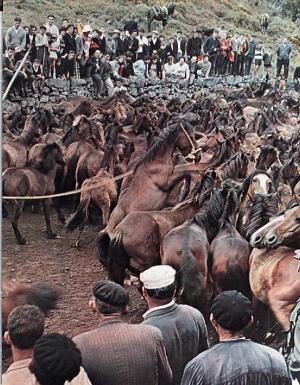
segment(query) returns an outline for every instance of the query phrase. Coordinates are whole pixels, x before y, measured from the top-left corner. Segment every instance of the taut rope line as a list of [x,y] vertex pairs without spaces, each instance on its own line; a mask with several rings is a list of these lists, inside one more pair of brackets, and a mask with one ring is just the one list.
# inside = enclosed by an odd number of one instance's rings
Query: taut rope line
[[[85,188],[76,189],[71,191],[60,193],[48,195],[40,196],[2,196],[3,201],[4,200],[33,200],[48,199],[66,196],[77,194],[87,191],[92,190],[103,184],[98,183],[92,186]],[[125,177],[133,174],[133,170],[132,170],[117,176],[113,178],[115,182],[116,181],[119,180]]]

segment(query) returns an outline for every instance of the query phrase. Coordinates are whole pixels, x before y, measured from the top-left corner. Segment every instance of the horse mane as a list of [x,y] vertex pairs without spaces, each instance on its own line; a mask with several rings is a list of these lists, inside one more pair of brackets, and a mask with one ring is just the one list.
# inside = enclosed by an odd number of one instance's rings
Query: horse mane
[[[52,167],[53,169],[53,157],[52,155],[54,150],[58,150],[60,149],[57,143],[49,143],[51,144],[46,144],[44,148],[41,151],[41,161],[37,163],[34,163],[34,168],[43,173],[47,173]],[[28,167],[33,166],[29,161]]]
[[210,197],[204,204],[198,213],[193,216],[192,221],[201,227],[204,227],[208,232],[210,228],[212,232],[216,232],[219,227],[219,219],[223,211],[225,202],[225,196],[227,195],[227,191],[222,190],[218,189],[213,189],[211,193]]
[[247,228],[246,234],[246,238],[249,239],[254,232],[263,226],[268,223],[271,217],[277,215],[278,206],[278,202],[274,199],[270,199],[270,197],[262,194],[256,194],[253,199],[250,209],[249,218],[249,222]]
[[36,135],[36,127],[39,126],[39,118],[40,112],[38,112],[33,115],[27,117],[24,128],[22,132],[18,138],[16,140],[20,142],[25,145],[29,146],[32,142],[34,138]]
[[217,149],[216,153],[215,153],[211,163],[210,162],[210,167],[217,166],[218,164],[223,163],[224,160],[230,156],[229,153],[229,152],[231,148],[231,140],[233,139],[233,135],[232,137],[226,139],[219,144],[221,145],[216,145]]
[[243,201],[247,193],[253,178],[257,175],[260,174],[264,174],[270,178],[271,181],[272,179],[272,178],[269,173],[264,170],[262,170],[256,169],[248,176],[244,179],[241,189],[241,200]]
[[265,162],[269,152],[273,151],[276,152],[276,148],[273,146],[269,144],[267,144],[260,147],[260,153],[256,162],[256,168],[259,169],[263,169],[265,166]]
[[78,115],[82,115],[89,116],[92,114],[92,105],[90,101],[84,100],[80,102],[72,112],[74,116]]
[[238,207],[239,200],[236,191],[232,188],[228,193],[226,201],[220,222],[221,224],[221,228],[227,225],[228,224],[232,225],[232,217],[234,217],[237,211]]
[[215,183],[216,175],[215,171],[207,171],[204,175],[201,180],[196,183],[192,190],[190,194],[190,198],[192,199],[193,204],[198,204],[196,205],[201,206],[205,200],[209,197],[213,189]]
[[134,172],[139,166],[144,165],[145,165],[153,161],[161,150],[166,148],[165,147],[175,141],[179,131],[179,126],[177,125],[173,125],[175,126],[171,126],[161,133],[161,134],[154,143],[138,161],[134,168]]
[[245,165],[248,165],[249,161],[248,157],[247,156],[244,152],[241,152],[234,155],[226,162],[222,165],[220,166],[221,178],[222,179],[235,179],[241,177],[241,171]]

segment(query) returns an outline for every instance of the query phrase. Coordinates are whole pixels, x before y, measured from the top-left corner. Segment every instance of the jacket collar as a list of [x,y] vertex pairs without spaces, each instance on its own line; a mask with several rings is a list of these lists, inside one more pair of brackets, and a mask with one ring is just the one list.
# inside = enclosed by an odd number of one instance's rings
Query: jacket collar
[[100,327],[108,325],[110,325],[118,323],[124,323],[124,322],[121,317],[122,316],[113,316],[111,317],[110,317],[104,320],[100,321],[99,326]]
[[172,300],[172,301],[165,305],[155,307],[150,309],[143,314],[143,318],[146,319],[150,318],[150,317],[159,315],[166,314],[173,311],[177,308],[178,305]]

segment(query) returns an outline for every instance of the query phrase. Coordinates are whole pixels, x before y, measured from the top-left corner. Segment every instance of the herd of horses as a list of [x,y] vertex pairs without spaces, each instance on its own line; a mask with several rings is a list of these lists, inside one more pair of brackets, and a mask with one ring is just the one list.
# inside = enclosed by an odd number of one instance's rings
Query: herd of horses
[[[299,94],[271,89],[259,89],[254,85],[242,90],[199,91],[191,98],[183,101],[178,98],[150,100],[146,95],[134,99],[125,92],[97,101],[76,97],[60,104],[47,107],[28,115],[16,112],[4,114],[3,141],[3,176],[2,181],[3,195],[17,198],[3,201],[3,214],[9,216],[18,244],[24,244],[26,240],[19,230],[18,221],[26,204],[22,197],[41,196],[66,192],[81,188],[81,194],[29,201],[28,209],[36,208],[42,202],[48,238],[56,238],[51,226],[51,206],[55,208],[59,219],[68,231],[78,230],[76,246],[80,247],[84,226],[93,218],[101,219],[102,229],[97,235],[94,247],[94,254],[107,270],[110,279],[123,285],[129,274],[135,275],[155,264],[168,264],[176,268],[178,283],[176,296],[184,302],[198,308],[207,316],[212,299],[219,291],[235,289],[268,306],[283,329],[288,329],[290,312],[299,297],[300,289],[299,260],[295,257],[300,246],[300,105]],[[71,210],[70,216],[65,220],[65,214]]]

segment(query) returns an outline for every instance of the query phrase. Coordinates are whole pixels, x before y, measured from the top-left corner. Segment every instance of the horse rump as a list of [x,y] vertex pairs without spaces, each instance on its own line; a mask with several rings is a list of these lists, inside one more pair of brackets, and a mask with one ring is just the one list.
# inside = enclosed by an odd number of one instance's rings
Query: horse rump
[[122,285],[124,281],[125,277],[125,271],[129,266],[130,260],[130,256],[126,252],[123,246],[123,233],[117,230],[116,231],[112,239],[111,239],[108,253],[108,257],[107,266],[108,270],[109,278],[118,283]]

